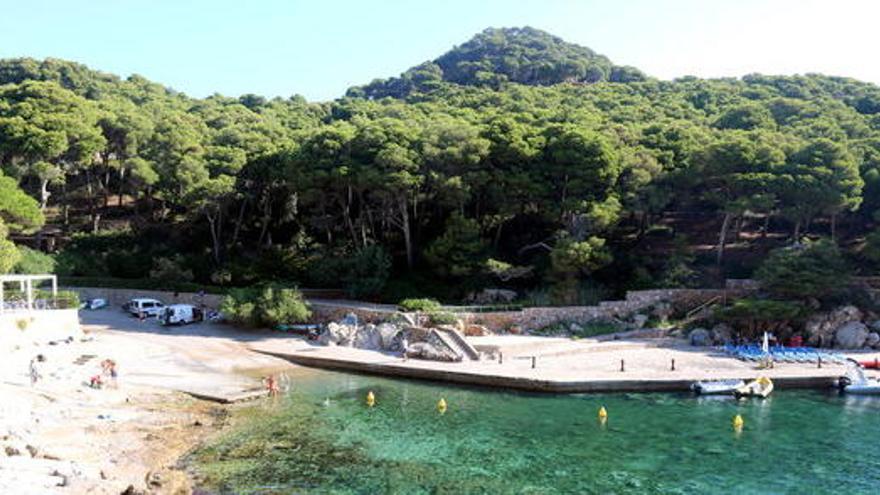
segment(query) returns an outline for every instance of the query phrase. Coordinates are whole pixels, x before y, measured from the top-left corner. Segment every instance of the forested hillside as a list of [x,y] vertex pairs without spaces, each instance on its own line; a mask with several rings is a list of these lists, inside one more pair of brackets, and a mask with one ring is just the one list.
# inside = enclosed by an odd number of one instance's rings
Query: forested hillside
[[[833,237],[854,268],[874,274],[880,260],[880,235],[873,232],[880,217],[880,87],[850,79],[817,75],[784,77],[752,75],[737,79],[658,81],[533,28],[486,30],[450,52],[393,78],[354,88],[337,101],[315,104],[298,97],[269,99],[253,95],[195,99],[134,75],[124,80],[65,60],[0,60],[0,189],[0,217],[21,246],[37,247],[50,232],[58,232],[60,249],[51,260],[22,248],[18,270],[41,269],[54,262],[59,273],[234,285],[280,281],[308,286],[345,288],[352,296],[393,300],[423,294],[455,301],[482,287],[512,287],[531,302],[576,303],[628,288],[714,284],[728,276],[748,276],[770,249],[808,238]],[[20,202],[7,200],[15,183],[33,199],[33,212],[10,212]],[[47,228],[30,236],[45,215]]]

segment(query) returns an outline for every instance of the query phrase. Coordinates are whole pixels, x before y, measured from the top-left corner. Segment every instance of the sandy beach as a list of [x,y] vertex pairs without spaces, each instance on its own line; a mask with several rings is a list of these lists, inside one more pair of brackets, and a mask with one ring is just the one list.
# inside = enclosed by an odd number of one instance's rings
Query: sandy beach
[[[85,338],[70,343],[23,345],[7,353],[0,367],[0,493],[32,494],[63,493],[119,494],[133,486],[131,493],[190,493],[186,474],[178,465],[178,460],[201,439],[224,424],[227,409],[215,403],[196,399],[181,391],[202,392],[223,395],[260,387],[259,374],[293,367],[286,362],[247,350],[247,342],[260,335],[242,333],[223,325],[205,324],[169,329],[162,328],[153,320],[141,322],[115,309],[81,313]],[[109,358],[118,362],[118,387],[90,388],[87,383],[90,377],[101,373],[100,361]],[[28,362],[39,353],[47,358],[41,369],[43,378],[31,386]]]

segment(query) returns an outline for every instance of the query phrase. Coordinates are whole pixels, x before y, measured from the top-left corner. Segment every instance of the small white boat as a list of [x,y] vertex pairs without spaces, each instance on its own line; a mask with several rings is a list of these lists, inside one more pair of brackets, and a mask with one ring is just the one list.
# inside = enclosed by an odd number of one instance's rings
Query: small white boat
[[733,393],[738,397],[755,397],[766,398],[772,393],[774,386],[772,381],[767,377],[760,377],[736,389]]
[[691,388],[695,393],[703,395],[727,395],[732,394],[739,388],[746,384],[741,380],[717,380],[715,381],[702,381],[694,382],[691,386]]
[[859,364],[851,361],[848,364],[847,374],[840,379],[840,386],[844,392],[851,394],[868,395],[880,394],[880,381],[866,377],[863,370]]

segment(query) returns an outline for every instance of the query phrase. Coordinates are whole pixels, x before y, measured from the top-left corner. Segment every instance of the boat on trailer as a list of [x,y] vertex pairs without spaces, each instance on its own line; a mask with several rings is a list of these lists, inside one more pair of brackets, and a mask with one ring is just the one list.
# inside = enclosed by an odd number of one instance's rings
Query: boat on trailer
[[743,380],[730,379],[732,380],[696,381],[691,385],[691,389],[696,393],[702,395],[729,395],[734,393],[739,388],[746,384]]

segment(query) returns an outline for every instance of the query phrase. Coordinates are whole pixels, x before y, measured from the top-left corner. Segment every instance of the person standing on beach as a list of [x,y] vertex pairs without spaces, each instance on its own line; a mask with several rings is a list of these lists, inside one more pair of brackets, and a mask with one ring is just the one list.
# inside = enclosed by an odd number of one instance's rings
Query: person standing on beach
[[118,379],[118,374],[115,361],[111,359],[105,359],[101,364],[102,370],[102,374],[109,376],[111,384],[113,388],[118,388],[117,377]]
[[34,358],[30,361],[29,366],[29,374],[32,387],[42,378],[41,367],[41,363],[45,361],[45,358],[41,353]]
[[279,388],[278,383],[274,375],[270,375],[266,377],[265,376],[264,381],[265,385],[270,396],[277,397],[280,391]]

